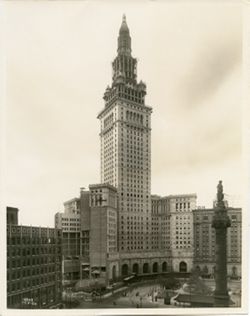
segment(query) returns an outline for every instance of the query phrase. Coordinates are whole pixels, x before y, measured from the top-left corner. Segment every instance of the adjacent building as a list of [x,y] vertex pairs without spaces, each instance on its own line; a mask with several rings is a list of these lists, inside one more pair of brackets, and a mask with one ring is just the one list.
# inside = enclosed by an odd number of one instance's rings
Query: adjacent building
[[172,262],[174,271],[185,272],[190,272],[193,266],[193,240],[194,242],[193,233],[193,215],[192,210],[196,208],[196,201],[197,197],[196,194],[184,194],[182,195],[177,195],[169,196],[171,218],[170,219],[170,238],[172,254]]
[[62,258],[61,247],[61,230],[50,228],[27,226],[18,225],[18,209],[8,207],[7,210],[7,308],[52,308],[60,305],[61,301],[62,286],[61,267]]
[[7,207],[7,224],[16,225],[18,225],[18,215],[19,209],[14,207]]
[[[194,267],[198,270],[205,276],[214,276],[215,262],[215,230],[212,226],[212,221],[214,214],[214,209],[199,208],[194,210],[193,209],[194,232]],[[231,221],[231,227],[228,228],[227,235],[227,261],[228,259],[227,271],[228,275],[233,278],[240,278],[241,276],[241,213],[241,208],[235,208],[227,207],[227,214]]]
[[80,277],[80,198],[74,198],[64,203],[64,213],[55,213],[55,228],[62,230],[62,263],[63,281],[63,285],[68,285],[77,281]]
[[184,194],[180,195],[172,195],[164,197],[160,197],[155,195],[151,197],[152,205],[152,249],[158,249],[164,252],[166,257],[168,257],[171,265],[170,267],[170,271],[181,272],[190,272],[193,266],[193,215],[192,210],[196,208],[196,201],[197,197],[196,194]]
[[[115,279],[119,274],[119,265],[117,243],[118,239],[117,218],[117,192],[116,188],[109,184],[94,184],[89,186],[89,193],[82,192],[82,213],[83,219],[81,223],[82,239],[82,275],[87,275],[91,278],[102,278],[106,284],[110,279]],[[83,200],[87,193],[88,199]]]

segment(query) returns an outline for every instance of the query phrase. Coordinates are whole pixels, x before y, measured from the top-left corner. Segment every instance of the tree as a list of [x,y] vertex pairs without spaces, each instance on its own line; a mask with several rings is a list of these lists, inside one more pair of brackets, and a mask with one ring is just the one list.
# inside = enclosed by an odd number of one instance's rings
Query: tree
[[173,277],[172,276],[167,278],[162,278],[159,280],[161,285],[165,287],[165,289],[174,289],[179,287],[180,285],[179,281]]

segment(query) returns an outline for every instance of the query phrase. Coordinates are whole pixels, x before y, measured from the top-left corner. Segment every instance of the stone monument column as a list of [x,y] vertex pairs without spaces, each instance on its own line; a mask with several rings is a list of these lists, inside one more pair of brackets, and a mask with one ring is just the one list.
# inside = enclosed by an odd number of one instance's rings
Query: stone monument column
[[215,280],[216,286],[214,294],[214,307],[229,307],[229,298],[227,284],[227,228],[231,226],[230,220],[227,214],[227,210],[224,202],[224,198],[222,182],[221,180],[217,186],[217,199],[214,211],[214,214],[212,223],[212,227],[215,228],[216,237],[215,250],[215,259],[216,263],[215,268]]

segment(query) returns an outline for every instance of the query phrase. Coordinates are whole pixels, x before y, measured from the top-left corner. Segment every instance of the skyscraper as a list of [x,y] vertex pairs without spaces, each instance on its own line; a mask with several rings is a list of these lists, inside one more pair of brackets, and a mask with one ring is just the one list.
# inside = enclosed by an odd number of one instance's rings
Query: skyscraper
[[89,192],[81,190],[81,216],[81,266],[80,271],[81,279],[96,277],[103,278],[107,282],[121,276],[126,276],[132,273],[140,274],[163,273],[172,271],[191,272],[193,256],[193,233],[192,210],[196,208],[196,194],[172,195],[163,197],[157,196],[151,196],[151,118],[152,108],[145,105],[146,85],[141,81],[137,82],[137,60],[131,54],[131,39],[125,16],[123,16],[122,24],[119,31],[117,55],[112,64],[113,71],[112,84],[108,86],[104,94],[105,106],[98,115],[101,125],[100,133],[101,151],[101,183],[89,185]]
[[131,38],[124,14],[121,26],[119,31],[117,55],[112,64],[113,72],[111,88],[108,86],[104,94],[105,106],[97,117],[100,119],[101,127],[100,137],[101,143],[101,182],[110,184],[117,188],[118,196],[118,208],[119,212],[118,221],[118,248],[120,253],[133,252],[144,252],[151,249],[151,163],[151,126],[150,128],[152,108],[145,105],[146,85],[141,81],[137,82],[137,60],[131,54]]

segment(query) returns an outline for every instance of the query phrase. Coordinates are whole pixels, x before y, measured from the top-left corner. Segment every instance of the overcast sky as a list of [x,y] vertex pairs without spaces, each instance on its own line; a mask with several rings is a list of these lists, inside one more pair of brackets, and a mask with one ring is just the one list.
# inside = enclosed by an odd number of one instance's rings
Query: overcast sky
[[63,202],[79,195],[79,189],[100,181],[100,153],[98,112],[104,107],[103,95],[106,86],[111,84],[111,63],[116,55],[118,32],[121,24],[122,14],[126,14],[132,40],[132,55],[138,58],[138,79],[147,82],[146,104],[153,107],[152,120],[152,194],[164,195],[197,192],[199,205],[212,206],[218,180],[223,180],[225,193],[232,195],[240,195],[242,191],[241,164],[241,66],[242,24],[241,7],[233,2],[198,1],[190,3],[167,1],[109,1],[25,1],[10,1],[6,6],[6,106],[5,118],[6,136],[5,197],[7,205],[20,208],[20,223],[53,227],[55,212],[63,210]]

